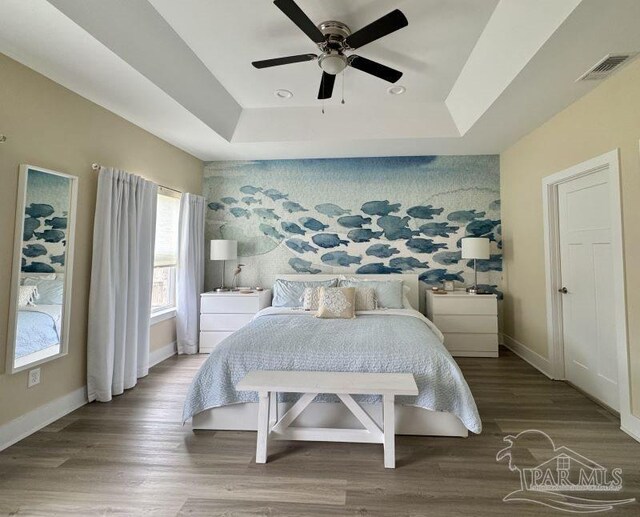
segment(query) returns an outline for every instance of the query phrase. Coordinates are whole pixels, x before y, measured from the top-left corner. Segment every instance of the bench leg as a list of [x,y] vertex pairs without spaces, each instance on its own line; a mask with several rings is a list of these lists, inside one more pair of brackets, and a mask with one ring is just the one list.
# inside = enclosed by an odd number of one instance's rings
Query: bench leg
[[269,392],[269,432],[274,427],[278,420],[278,392]]
[[259,392],[258,420],[257,427],[257,438],[256,459],[256,463],[266,463],[267,459],[267,446],[268,436],[269,414],[269,392]]
[[395,408],[394,395],[383,395],[383,419],[384,441],[384,468],[395,468]]

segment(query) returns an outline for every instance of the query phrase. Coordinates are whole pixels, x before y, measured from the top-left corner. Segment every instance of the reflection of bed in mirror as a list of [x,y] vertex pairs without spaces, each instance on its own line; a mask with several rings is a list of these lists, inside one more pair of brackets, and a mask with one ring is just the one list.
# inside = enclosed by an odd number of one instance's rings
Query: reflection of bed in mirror
[[41,360],[59,353],[62,333],[63,291],[64,277],[61,273],[44,275],[30,274],[21,274],[20,289],[23,290],[24,298],[18,306],[16,326],[15,361],[17,367]]
[[45,358],[58,353],[60,346],[61,327],[62,305],[42,305],[40,306],[26,306],[18,308],[15,361],[17,366]]

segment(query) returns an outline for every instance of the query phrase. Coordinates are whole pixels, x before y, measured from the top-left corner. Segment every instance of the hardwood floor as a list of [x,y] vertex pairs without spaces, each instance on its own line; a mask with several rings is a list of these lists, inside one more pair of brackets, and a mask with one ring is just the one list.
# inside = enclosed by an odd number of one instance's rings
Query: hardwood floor
[[[563,445],[608,468],[623,468],[624,491],[612,494],[575,494],[599,499],[640,497],[640,445],[622,432],[615,417],[564,383],[551,381],[509,352],[502,349],[500,359],[462,359],[458,360],[476,398],[484,426],[483,434],[467,438],[397,437],[397,470],[384,470],[382,446],[371,444],[276,442],[270,445],[269,464],[255,465],[255,432],[194,432],[179,422],[185,390],[204,357],[173,357],[157,366],[136,387],[108,404],[89,404],[0,453],[0,513],[4,515],[295,515],[387,515],[391,516],[452,515],[559,515],[563,513],[531,502],[503,502],[503,497],[520,487],[518,472],[509,471],[506,461],[496,462],[496,453],[507,445],[502,437],[528,429],[539,429],[549,434],[558,446]],[[535,443],[521,450],[521,458],[538,465],[549,452]],[[638,502],[613,509],[605,515],[640,515]]]

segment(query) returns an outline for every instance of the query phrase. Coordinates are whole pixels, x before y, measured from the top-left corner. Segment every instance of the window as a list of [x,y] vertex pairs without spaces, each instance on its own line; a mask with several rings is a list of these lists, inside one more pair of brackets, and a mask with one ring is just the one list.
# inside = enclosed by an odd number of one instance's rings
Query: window
[[570,458],[566,456],[558,456],[557,459],[557,470],[569,470],[570,468]]
[[178,232],[180,197],[159,192],[157,202],[154,265],[151,309],[152,314],[174,309],[176,304],[176,270],[178,258]]

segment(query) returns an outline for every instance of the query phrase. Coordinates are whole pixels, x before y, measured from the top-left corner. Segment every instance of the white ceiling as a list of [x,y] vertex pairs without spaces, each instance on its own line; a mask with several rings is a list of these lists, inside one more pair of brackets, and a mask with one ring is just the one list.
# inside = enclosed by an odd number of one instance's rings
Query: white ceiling
[[[316,22],[337,18],[356,30],[397,7],[408,17],[410,26],[359,49],[357,53],[405,72],[399,83],[408,89],[401,97],[386,94],[387,83],[352,68],[346,75],[345,105],[340,105],[341,81],[337,80],[333,99],[327,103],[324,115],[316,98],[321,73],[315,61],[261,70],[253,69],[250,61],[314,51],[314,45],[269,0],[108,0],[3,0],[0,21],[0,51],[203,160],[442,154],[486,154],[499,152],[598,84],[574,80],[606,54],[640,50],[640,0],[425,0],[298,0],[299,5]],[[291,89],[295,96],[287,101],[275,98],[275,88]]]
[[[243,108],[315,106],[322,71],[316,61],[258,70],[251,65],[251,61],[308,53],[318,53],[317,46],[268,0],[223,1],[199,0],[189,1],[189,9],[185,9],[183,3],[172,0],[148,0],[189,46]],[[406,94],[396,98],[387,94],[388,83],[354,69],[346,71],[345,97],[350,104],[405,104],[421,102],[444,102],[499,0],[459,0],[446,4],[440,0],[399,0],[386,2],[366,0],[298,0],[298,4],[316,24],[329,20],[339,20],[348,25],[353,32],[396,8],[400,8],[409,20],[409,26],[360,49],[355,53],[400,70],[404,74],[399,83],[407,88]],[[295,93],[291,100],[276,99],[273,92],[280,87]],[[338,79],[332,103],[339,103],[341,83]]]

